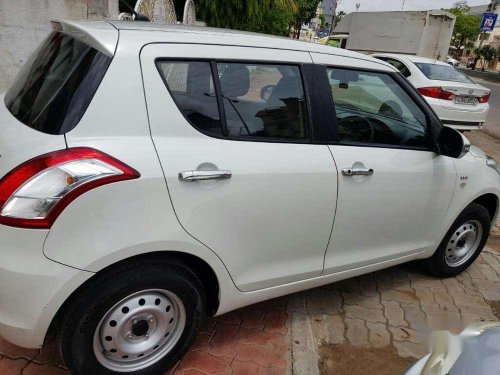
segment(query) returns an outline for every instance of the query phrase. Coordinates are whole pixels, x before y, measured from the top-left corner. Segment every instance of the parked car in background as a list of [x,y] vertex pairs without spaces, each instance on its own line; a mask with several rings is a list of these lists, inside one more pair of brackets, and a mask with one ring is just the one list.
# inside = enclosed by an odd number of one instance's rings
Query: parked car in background
[[484,375],[497,374],[500,366],[500,322],[481,322],[471,324],[458,335],[454,335],[446,331],[437,331],[432,333],[430,341],[431,348],[431,352],[419,360],[413,365],[405,371],[403,375],[467,375],[471,374]]
[[0,97],[0,335],[16,345],[38,349],[55,332],[64,361],[73,374],[163,374],[189,349],[204,318],[257,302],[419,259],[434,275],[448,277],[464,271],[480,254],[498,214],[500,191],[500,170],[495,161],[471,145],[461,133],[443,126],[428,104],[394,67],[368,56],[322,45],[234,31],[140,22],[53,22],[54,29],[21,70],[8,92]]
[[444,124],[459,130],[475,130],[480,129],[486,120],[489,109],[490,89],[478,84],[460,71],[446,63],[426,58],[411,55],[393,54],[374,54],[373,57],[384,61],[394,66],[416,87],[418,91],[428,102]]
[[458,67],[460,62],[458,61],[460,60],[457,60],[448,55],[447,55],[446,59],[446,63],[454,67]]

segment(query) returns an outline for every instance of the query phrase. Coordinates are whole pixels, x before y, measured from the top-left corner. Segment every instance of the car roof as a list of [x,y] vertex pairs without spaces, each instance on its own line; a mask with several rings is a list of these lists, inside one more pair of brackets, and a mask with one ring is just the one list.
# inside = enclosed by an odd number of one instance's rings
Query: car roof
[[450,66],[446,63],[435,59],[413,55],[405,54],[383,53],[376,53],[372,55],[374,56],[378,56],[391,57],[397,58],[403,60],[407,60],[413,62],[434,64],[441,65]]
[[[189,43],[257,47],[310,52],[355,58],[377,64],[380,68],[384,67],[386,71],[388,66],[381,61],[364,54],[321,44],[296,40],[289,38],[229,29],[223,29],[200,26],[192,26],[177,24],[162,24],[150,22],[132,21],[108,21],[54,21],[62,27],[62,32],[66,32],[76,38],[87,40],[91,39],[94,47],[99,47],[101,51],[109,55],[114,55],[116,45],[112,47],[110,41],[115,38],[110,33],[119,31],[136,32],[137,36],[141,37],[141,41],[145,44],[162,42],[167,43]],[[90,37],[85,38],[80,35],[83,34]]]

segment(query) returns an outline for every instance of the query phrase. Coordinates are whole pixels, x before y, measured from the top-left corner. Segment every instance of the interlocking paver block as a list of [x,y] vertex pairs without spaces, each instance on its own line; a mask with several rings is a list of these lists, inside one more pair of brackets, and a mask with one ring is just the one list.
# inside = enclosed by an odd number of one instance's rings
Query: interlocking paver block
[[236,358],[239,360],[244,362],[247,361],[253,362],[265,367],[274,367],[285,368],[286,363],[284,357],[283,351],[270,349],[251,344],[237,343],[236,348]]
[[362,347],[366,347],[370,346],[368,339],[368,330],[363,320],[357,319],[345,318],[345,322],[347,326],[347,331],[346,335],[349,341],[352,345]]
[[27,366],[29,362],[25,359],[21,359],[13,360],[9,358],[3,357],[0,361],[0,374],[11,375],[17,374],[21,374],[21,370]]
[[216,325],[216,331],[213,337],[210,341],[211,348],[209,352],[215,355],[227,355],[233,357],[235,354],[235,349],[236,343],[238,339],[239,330],[239,326],[232,324],[227,324],[219,322]]
[[50,364],[40,365],[34,363],[30,363],[23,371],[22,374],[25,375],[66,375],[69,373],[68,372],[60,368],[54,366]]
[[407,326],[408,324],[404,318],[404,311],[400,306],[399,302],[395,301],[386,301],[382,300],[382,304],[384,305],[384,313],[387,319],[389,324],[393,326]]
[[381,348],[390,345],[391,339],[390,333],[389,333],[385,324],[381,323],[371,323],[367,322],[366,324],[369,331],[369,340],[372,346],[376,348]]
[[424,345],[420,344],[416,344],[408,341],[394,341],[393,344],[396,349],[401,357],[406,357],[419,358],[423,356],[428,352]]
[[457,312],[458,310],[457,306],[455,305],[452,297],[448,291],[446,290],[438,289],[434,291],[434,296],[435,304],[429,305],[427,305],[421,304],[427,307],[437,307],[442,310],[445,311],[450,311]]
[[184,370],[193,369],[198,370],[209,374],[230,373],[231,371],[229,366],[231,362],[232,358],[225,356],[216,356],[208,353],[202,352],[188,352],[184,357],[179,367],[181,369],[186,369]]
[[386,319],[383,313],[383,310],[377,309],[373,309],[364,307],[357,305],[345,305],[344,308],[346,317],[355,319],[359,319],[373,323],[382,322],[380,323],[385,323]]
[[422,338],[418,336],[416,331],[408,327],[394,327],[390,326],[389,329],[392,335],[393,340],[398,341],[407,341],[412,342],[416,344],[421,343]]
[[348,293],[346,292],[341,294],[344,299],[344,303],[348,305],[358,305],[367,308],[375,308],[382,309],[383,307],[380,302],[380,299],[377,292],[374,296],[367,296],[360,293]]
[[332,314],[341,311],[342,302],[342,298],[338,291],[328,290],[321,288],[316,288],[305,292],[306,300],[306,308],[308,311],[322,313],[328,313]]
[[391,289],[380,289],[381,299],[384,300],[389,300],[411,304],[416,304],[420,303],[418,298],[413,291],[410,291],[404,292]]
[[37,356],[39,352],[38,350],[21,348],[8,342],[1,338],[0,339],[0,353],[5,356],[10,357],[8,358],[15,359],[22,358],[30,360]]

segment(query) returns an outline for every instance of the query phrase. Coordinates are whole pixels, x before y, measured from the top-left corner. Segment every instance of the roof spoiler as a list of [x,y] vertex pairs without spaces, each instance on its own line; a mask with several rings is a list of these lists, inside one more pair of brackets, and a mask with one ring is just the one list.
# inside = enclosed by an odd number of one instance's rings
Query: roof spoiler
[[51,21],[50,23],[53,30],[66,34],[92,47],[110,57],[114,55],[118,41],[118,30],[108,22],[102,21]]

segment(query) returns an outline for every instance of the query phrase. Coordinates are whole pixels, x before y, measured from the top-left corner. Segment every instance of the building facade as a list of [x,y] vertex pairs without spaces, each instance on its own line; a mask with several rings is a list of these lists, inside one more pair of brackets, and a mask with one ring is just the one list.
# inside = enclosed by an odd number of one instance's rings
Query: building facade
[[50,31],[50,21],[56,19],[102,19],[118,17],[118,0],[11,0],[0,0],[0,93],[7,90],[20,68],[32,52]]

